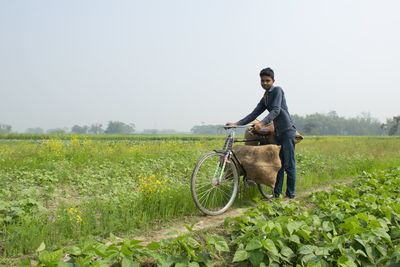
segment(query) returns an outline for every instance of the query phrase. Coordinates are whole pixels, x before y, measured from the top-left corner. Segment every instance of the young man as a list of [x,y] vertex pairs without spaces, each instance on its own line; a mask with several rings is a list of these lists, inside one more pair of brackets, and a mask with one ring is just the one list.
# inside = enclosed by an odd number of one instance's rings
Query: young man
[[241,120],[235,123],[226,123],[229,125],[244,125],[254,120],[267,109],[270,113],[260,122],[255,125],[255,130],[258,131],[273,120],[275,129],[274,137],[276,145],[281,145],[280,158],[282,163],[282,167],[277,174],[277,178],[274,190],[274,197],[279,197],[282,192],[285,171],[287,175],[287,187],[285,199],[293,199],[295,196],[296,173],[295,160],[295,142],[296,130],[289,113],[284,93],[281,87],[277,86],[274,86],[274,71],[270,68],[266,68],[260,71],[261,85],[265,91],[264,95],[253,111],[247,116]]

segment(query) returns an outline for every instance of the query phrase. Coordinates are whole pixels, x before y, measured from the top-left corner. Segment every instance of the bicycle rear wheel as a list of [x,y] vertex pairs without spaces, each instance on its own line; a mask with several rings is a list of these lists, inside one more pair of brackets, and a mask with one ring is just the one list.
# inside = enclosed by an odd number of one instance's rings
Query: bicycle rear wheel
[[218,215],[224,212],[233,204],[238,190],[239,182],[239,175],[236,166],[230,158],[224,166],[223,161],[224,157],[224,153],[214,151],[204,155],[197,163],[193,171],[191,179],[191,189],[192,197],[197,207],[204,213],[208,215]]
[[259,190],[262,196],[266,199],[271,199],[273,196],[273,192],[272,188],[264,184],[257,184]]

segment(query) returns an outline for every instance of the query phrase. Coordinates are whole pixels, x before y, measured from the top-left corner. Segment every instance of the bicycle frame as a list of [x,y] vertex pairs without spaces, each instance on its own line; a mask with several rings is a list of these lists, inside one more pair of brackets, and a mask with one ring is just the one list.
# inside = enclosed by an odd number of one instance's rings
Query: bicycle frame
[[[232,149],[234,143],[238,142],[255,141],[253,140],[236,140],[236,128],[247,128],[254,125],[245,125],[241,126],[229,125],[225,125],[224,128],[229,131],[224,143],[222,150],[214,150],[203,155],[197,162],[191,177],[191,189],[192,197],[197,207],[206,215],[217,215],[226,211],[234,202],[239,186],[241,174],[243,176],[243,182],[247,182],[245,170],[241,166]],[[257,185],[263,197],[267,198],[265,191],[261,185]],[[256,185],[253,181],[252,185]]]
[[234,142],[244,142],[247,140],[235,140],[236,130],[238,128],[246,128],[254,125],[243,125],[239,126],[235,125],[227,125],[223,127],[226,129],[230,129],[230,131],[226,139],[223,147],[224,157],[223,162],[219,162],[223,164],[222,168],[220,170],[219,175],[217,175],[218,170],[220,166],[218,164],[214,173],[214,177],[216,177],[216,185],[220,185],[225,169],[225,167],[230,155],[232,146]]

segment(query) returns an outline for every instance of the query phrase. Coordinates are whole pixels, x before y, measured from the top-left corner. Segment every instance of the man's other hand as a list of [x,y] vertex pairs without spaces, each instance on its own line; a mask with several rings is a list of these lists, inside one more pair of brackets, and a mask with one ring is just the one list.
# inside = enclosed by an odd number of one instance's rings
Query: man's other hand
[[254,128],[256,131],[260,131],[264,126],[264,123],[263,122],[259,122],[255,124]]

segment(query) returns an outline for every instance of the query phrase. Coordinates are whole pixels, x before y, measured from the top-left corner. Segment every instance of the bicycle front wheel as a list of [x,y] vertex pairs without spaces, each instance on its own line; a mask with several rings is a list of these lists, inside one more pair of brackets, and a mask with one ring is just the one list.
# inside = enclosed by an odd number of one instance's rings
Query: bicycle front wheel
[[208,215],[218,215],[224,212],[233,204],[238,190],[239,182],[239,176],[236,166],[230,158],[224,165],[224,153],[214,151],[204,155],[197,163],[192,174],[191,181],[191,189],[192,197],[197,207],[204,213]]

